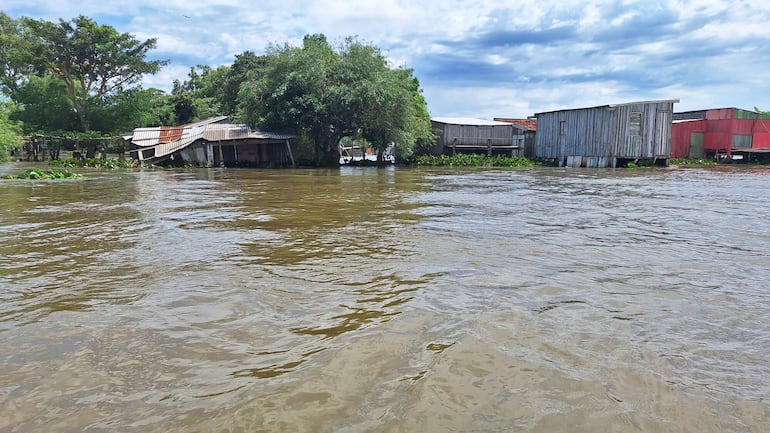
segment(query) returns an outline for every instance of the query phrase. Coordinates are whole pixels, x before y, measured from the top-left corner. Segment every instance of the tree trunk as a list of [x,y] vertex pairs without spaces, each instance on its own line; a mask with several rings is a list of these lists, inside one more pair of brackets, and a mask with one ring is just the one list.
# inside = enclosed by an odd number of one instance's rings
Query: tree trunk
[[340,158],[338,144],[340,139],[332,137],[321,137],[316,139],[316,146],[317,154],[316,163],[322,167],[338,167]]
[[86,156],[84,156],[88,159],[92,159],[95,158],[97,150],[97,145],[95,141],[93,140],[88,140],[86,146]]

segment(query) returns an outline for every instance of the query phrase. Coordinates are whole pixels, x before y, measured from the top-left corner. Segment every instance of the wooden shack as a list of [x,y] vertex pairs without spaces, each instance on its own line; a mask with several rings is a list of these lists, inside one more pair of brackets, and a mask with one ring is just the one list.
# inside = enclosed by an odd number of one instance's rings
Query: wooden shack
[[512,156],[518,155],[519,146],[513,142],[513,127],[510,123],[470,118],[459,118],[437,117],[431,119],[433,129],[439,133],[437,141],[432,154],[481,153],[490,155],[497,154]]
[[537,134],[535,150],[536,158],[550,161],[559,166],[586,167],[609,167],[624,166],[629,162],[638,162],[646,160],[656,165],[666,165],[671,153],[671,143],[673,104],[679,102],[678,98],[668,100],[646,101],[537,113]]
[[511,123],[513,127],[513,144],[519,147],[519,155],[531,159],[535,157],[535,148],[537,125],[537,120],[534,118],[528,118],[524,119],[520,118],[493,118],[496,121]]
[[160,164],[186,164],[233,167],[237,166],[254,167],[294,165],[294,161],[289,140],[295,136],[254,130],[245,125],[227,123],[228,118],[224,115],[184,125],[171,127],[167,126],[140,128],[134,129],[133,134],[123,137],[131,142],[130,154],[143,163]]

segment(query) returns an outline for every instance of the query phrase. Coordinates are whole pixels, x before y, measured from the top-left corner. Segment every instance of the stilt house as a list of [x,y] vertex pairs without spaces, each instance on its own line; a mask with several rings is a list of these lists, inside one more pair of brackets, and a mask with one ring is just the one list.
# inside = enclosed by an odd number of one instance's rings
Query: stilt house
[[184,125],[171,127],[165,126],[138,128],[134,130],[132,135],[126,137],[131,143],[130,153],[140,161],[155,164],[169,163],[186,163],[217,166],[242,166],[253,167],[295,165],[289,141],[295,136],[253,130],[245,125],[227,123],[228,117],[220,116]]
[[513,127],[510,123],[469,118],[459,118],[437,117],[431,119],[434,130],[439,132],[438,140],[433,152],[435,154],[476,153],[491,154],[500,154],[510,156],[518,155],[519,146],[513,142]]
[[513,144],[519,147],[519,155],[523,156],[530,159],[535,157],[535,146],[537,126],[537,120],[534,118],[519,119],[515,118],[493,118],[496,121],[511,123],[513,127]]
[[758,158],[766,159],[770,157],[770,114],[735,108],[722,108],[674,113],[672,132],[672,157],[683,158],[717,158],[721,159],[748,160]]
[[673,105],[678,99],[635,102],[594,107],[537,113],[537,133],[535,155],[537,159],[549,160],[559,166],[588,167],[612,167],[621,166],[631,161],[650,160],[657,165],[666,165],[671,152],[671,136]]

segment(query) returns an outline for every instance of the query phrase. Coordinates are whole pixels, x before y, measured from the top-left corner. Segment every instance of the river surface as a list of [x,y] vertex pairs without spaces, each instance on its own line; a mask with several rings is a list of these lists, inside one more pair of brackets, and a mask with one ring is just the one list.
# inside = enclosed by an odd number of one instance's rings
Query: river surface
[[[541,168],[506,170],[375,169],[346,167],[336,170],[294,170],[84,171],[83,179],[63,181],[0,180],[0,432],[770,432],[770,168],[614,170]],[[20,171],[19,165],[0,165],[0,174]]]

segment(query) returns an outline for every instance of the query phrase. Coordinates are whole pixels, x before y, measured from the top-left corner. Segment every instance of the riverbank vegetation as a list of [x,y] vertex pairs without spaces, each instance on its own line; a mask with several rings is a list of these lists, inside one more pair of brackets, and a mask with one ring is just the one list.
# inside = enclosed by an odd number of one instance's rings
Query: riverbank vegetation
[[107,169],[126,169],[139,167],[140,163],[136,160],[117,157],[119,158],[69,158],[49,161],[49,165],[53,167],[67,169],[74,167],[87,167]]
[[457,154],[453,155],[422,155],[413,157],[408,160],[408,164],[413,166],[422,167],[430,166],[433,167],[531,167],[536,164],[531,160],[523,157],[513,157],[497,155],[473,154]]
[[22,126],[20,122],[10,119],[9,116],[12,110],[12,104],[7,102],[0,101],[0,162],[11,160],[11,153],[22,145]]
[[[321,34],[305,36],[301,46],[271,45],[262,56],[249,51],[236,55],[232,64],[214,68],[204,65],[191,66],[187,80],[170,82],[171,92],[143,88],[140,81],[143,75],[158,73],[167,61],[147,59],[158,42],[155,38],[142,40],[82,16],[66,21],[51,22],[23,17],[17,20],[0,11],[0,100],[4,101],[0,118],[0,159],[8,159],[13,148],[28,158],[39,154],[21,149],[21,137],[48,137],[37,143],[47,149],[58,144],[92,159],[98,151],[92,148],[80,148],[83,144],[114,137],[142,126],[176,126],[218,115],[228,116],[235,123],[247,123],[253,127],[307,137],[313,146],[296,158],[317,165],[338,165],[339,159],[338,142],[344,137],[367,142],[381,155],[390,145],[398,158],[408,157],[419,143],[432,142],[433,136],[426,102],[422,95],[419,82],[410,68],[390,68],[388,61],[378,48],[351,37],[334,46]],[[92,141],[67,139],[78,134],[89,137]],[[51,152],[51,159],[58,159],[58,154]]]
[[708,166],[717,165],[717,161],[713,159],[691,158],[671,158],[669,161],[669,165],[684,166]]
[[17,139],[21,136],[44,136],[63,137],[62,131],[92,137],[115,136],[121,132],[159,119],[154,108],[160,102],[158,90],[142,89],[140,82],[143,75],[157,73],[166,62],[158,60],[147,60],[146,56],[156,45],[156,39],[139,40],[127,33],[120,33],[110,26],[103,26],[84,16],[79,16],[69,21],[61,20],[57,23],[23,17],[15,20],[0,12],[0,33],[2,37],[0,53],[0,98],[11,103],[4,107],[9,119],[19,123],[20,131],[15,131]]

